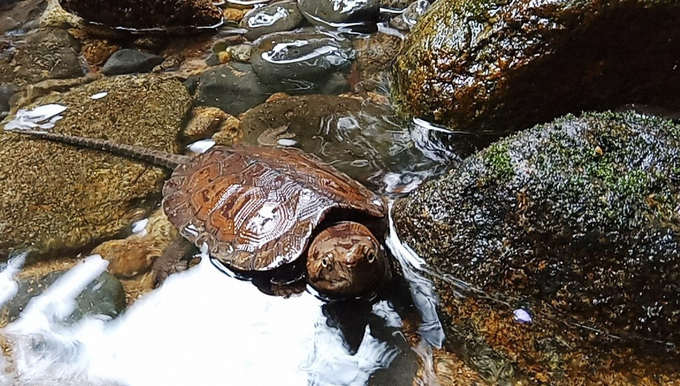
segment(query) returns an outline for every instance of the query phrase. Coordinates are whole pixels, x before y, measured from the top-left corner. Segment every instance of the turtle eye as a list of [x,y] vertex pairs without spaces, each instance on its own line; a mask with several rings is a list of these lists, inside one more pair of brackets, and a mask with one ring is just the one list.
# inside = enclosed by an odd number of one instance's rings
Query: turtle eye
[[375,256],[374,252],[371,251],[368,255],[367,258],[368,262],[371,263],[375,261]]
[[332,260],[333,256],[331,253],[328,253],[321,261],[321,263],[322,267],[327,268],[330,266],[331,258]]

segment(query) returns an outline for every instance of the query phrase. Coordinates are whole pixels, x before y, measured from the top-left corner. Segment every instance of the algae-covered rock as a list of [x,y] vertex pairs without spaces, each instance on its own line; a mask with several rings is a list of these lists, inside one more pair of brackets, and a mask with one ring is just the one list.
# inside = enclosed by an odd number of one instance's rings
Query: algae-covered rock
[[[413,194],[396,202],[393,213],[399,236],[438,273],[432,277],[441,299],[441,311],[451,349],[463,350],[479,368],[480,351],[493,350],[495,368],[518,369],[538,380],[545,376],[552,382],[572,380],[591,372],[639,372],[634,376],[645,377],[656,373],[671,374],[677,379],[680,373],[678,353],[674,349],[680,342],[680,279],[680,212],[680,127],[666,120],[630,113],[588,113],[579,118],[568,116],[504,139],[463,161],[459,168],[422,186]],[[532,319],[527,325],[513,319],[527,321],[523,311]],[[456,298],[455,291],[466,293],[471,296]]]
[[[80,248],[102,238],[111,237],[141,217],[151,203],[160,196],[160,188],[167,170],[103,152],[82,149],[49,141],[36,139],[6,131],[0,131],[0,179],[3,187],[0,191],[0,257],[4,257],[9,250],[29,247],[40,255],[57,250],[71,250]],[[122,76],[93,82],[60,95],[50,95],[25,108],[28,109],[49,103],[66,106],[52,131],[92,138],[104,138],[121,143],[133,144],[164,151],[177,152],[176,136],[190,104],[190,95],[180,81],[151,77]],[[15,116],[9,116],[5,123],[11,120]]]
[[667,106],[677,106],[678,94],[673,91],[680,86],[675,67],[680,58],[678,21],[680,9],[677,2],[664,0],[627,0],[612,2],[584,0],[531,1],[527,0],[447,0],[436,2],[417,24],[405,43],[404,51],[395,64],[394,98],[405,113],[463,130],[492,130],[498,132],[509,132],[545,122],[569,112],[612,109],[628,103],[643,103]]

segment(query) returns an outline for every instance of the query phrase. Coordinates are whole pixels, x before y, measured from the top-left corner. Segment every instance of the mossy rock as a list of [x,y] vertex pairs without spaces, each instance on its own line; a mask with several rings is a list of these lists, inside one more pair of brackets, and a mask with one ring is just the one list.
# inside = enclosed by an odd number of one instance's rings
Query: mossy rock
[[[589,113],[579,117],[567,116],[501,140],[463,161],[459,168],[424,185],[408,197],[397,200],[393,213],[399,236],[421,256],[435,273],[433,280],[441,301],[441,316],[446,327],[450,350],[462,350],[478,369],[496,381],[500,369],[556,384],[575,379],[612,376],[641,382],[657,373],[680,381],[680,358],[675,348],[680,342],[680,254],[680,145],[680,126],[662,119],[629,113]],[[513,320],[513,311],[520,308],[529,312],[534,321],[527,326]],[[480,365],[481,356],[494,365]],[[457,298],[456,291],[469,295]],[[479,354],[490,349],[495,354]]]
[[[112,237],[141,217],[158,201],[167,170],[104,152],[84,149],[0,130],[0,178],[3,188],[0,192],[0,259],[5,259],[11,250],[31,249],[35,256],[49,256],[80,249],[99,240]],[[171,152],[178,152],[176,138],[185,115],[190,107],[190,97],[184,85],[178,81],[150,76],[146,77],[125,76],[105,79],[75,88],[63,94],[50,95],[31,105],[27,109],[50,103],[57,103],[67,107],[58,121],[52,131],[91,138],[99,138]],[[97,100],[90,97],[103,92],[107,94]],[[9,115],[5,124],[14,117]]]
[[408,37],[394,67],[395,80],[393,90],[394,99],[403,113],[446,125],[454,129],[508,133],[549,121],[564,114],[614,109],[632,102],[674,108],[680,97],[675,91],[680,85],[676,65],[680,59],[680,31],[677,27],[680,16],[680,3],[667,0],[624,0],[609,2],[586,0],[531,1],[526,0],[445,0],[435,2]]

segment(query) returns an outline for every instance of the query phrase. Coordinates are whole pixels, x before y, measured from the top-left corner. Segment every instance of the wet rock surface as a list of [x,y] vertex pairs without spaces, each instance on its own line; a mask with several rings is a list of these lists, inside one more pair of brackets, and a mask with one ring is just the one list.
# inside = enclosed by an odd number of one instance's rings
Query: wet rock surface
[[[408,124],[397,119],[387,107],[368,103],[363,103],[361,99],[322,95],[309,95],[278,99],[264,103],[243,114],[240,127],[243,134],[243,142],[263,146],[294,146],[316,155],[366,185],[374,188],[392,190],[395,185],[407,184],[445,167],[442,163],[427,158],[417,146]],[[385,180],[390,174],[401,181]]]
[[389,35],[382,33],[378,33],[368,37],[353,40],[353,44],[356,54],[356,69],[358,72],[358,79],[355,81],[350,78],[350,82],[354,81],[353,87],[355,92],[357,88],[356,82],[361,82],[360,87],[368,91],[374,90],[382,85],[387,85],[387,81],[394,62],[402,46],[402,39],[398,37]]
[[222,20],[222,12],[209,0],[147,0],[143,1],[135,0],[59,0],[64,9],[81,17],[89,22],[101,24],[111,27],[135,30],[169,30],[189,28],[208,28],[218,26]]
[[624,104],[637,102],[666,106],[677,104],[677,95],[667,92],[678,87],[675,65],[680,58],[677,45],[680,35],[676,27],[680,9],[675,2],[659,1],[647,2],[630,0],[614,3],[569,0],[532,2],[524,0],[506,2],[469,0],[461,2],[437,1],[408,37],[404,52],[396,62],[393,96],[404,113],[440,123],[461,130],[489,130],[505,133],[548,121],[569,112],[612,109]]
[[[0,131],[1,179],[5,188],[0,194],[0,255],[6,257],[10,249],[29,248],[38,255],[59,250],[73,250],[114,235],[144,215],[150,203],[159,197],[161,185],[166,175],[166,170],[102,152],[85,150],[44,140],[37,140],[6,131]],[[93,138],[107,138],[116,142],[129,143],[171,152],[177,152],[176,136],[190,104],[189,94],[179,81],[160,78],[120,76],[90,83],[60,95],[51,95],[26,108],[49,103],[57,103],[66,107],[53,131]]]
[[425,0],[417,0],[412,3],[407,7],[405,8],[403,12],[396,16],[390,19],[389,23],[392,27],[403,30],[410,30],[414,27],[416,23],[424,13],[428,10],[431,5],[429,1]]
[[[73,312],[63,322],[70,323],[75,322],[87,315],[103,315],[113,317],[117,316],[125,309],[125,293],[123,287],[116,277],[106,271],[86,286],[81,293],[75,299],[75,306]],[[0,311],[0,323],[5,324],[18,318],[31,299],[41,294],[67,271],[55,271],[41,277],[28,277],[19,281],[17,295],[7,303]]]
[[254,9],[242,18],[241,25],[249,30],[243,35],[250,40],[254,40],[263,35],[270,33],[293,30],[299,26],[303,18],[298,8],[296,1],[281,1],[259,8]]
[[92,253],[100,255],[109,262],[108,271],[115,276],[125,278],[132,277],[148,271],[155,260],[162,255],[163,251],[174,239],[181,237],[178,231],[168,220],[160,207],[148,217],[146,226],[140,231],[124,239],[106,241],[93,249]]
[[298,6],[304,17],[312,24],[327,27],[331,29],[338,28],[343,28],[366,32],[376,30],[376,24],[379,14],[380,4],[380,0],[298,0]]
[[[676,251],[679,247],[678,187],[680,128],[669,121],[628,112],[568,116],[505,139],[463,161],[458,169],[430,182],[396,204],[393,213],[400,238],[426,260],[428,267],[438,273],[432,278],[441,297],[441,310],[450,349],[463,350],[473,363],[485,356],[488,365],[479,362],[475,365],[484,374],[486,366],[505,368],[506,374],[489,375],[486,379],[511,379],[517,376],[564,384],[593,370],[577,362],[587,356],[599,377],[614,369],[620,377],[635,369],[639,380],[657,372],[678,378],[677,355],[672,348],[680,342],[677,327],[680,316],[677,273],[680,265]],[[524,324],[515,320],[513,310],[524,309],[532,319]],[[456,292],[468,293],[469,297],[458,298]],[[607,347],[623,354],[610,355]]]
[[[331,75],[337,73],[348,72],[351,62],[354,58],[354,51],[350,41],[336,34],[318,32],[314,30],[274,33],[262,38],[252,52],[250,62],[259,79],[276,91],[307,94],[320,92],[327,83],[333,82]],[[338,93],[343,90],[333,90]]]
[[121,49],[112,54],[108,59],[102,68],[102,72],[107,75],[114,75],[135,73],[144,72],[148,72],[164,61],[164,57],[159,55],[152,54],[130,49]]
[[237,63],[231,63],[227,65],[217,66],[206,71],[197,76],[190,77],[186,83],[189,88],[194,90],[194,100],[197,105],[217,107],[229,114],[237,115],[265,101],[273,91],[262,82],[253,71],[249,64]]
[[84,72],[78,59],[79,46],[76,40],[65,30],[54,28],[45,28],[32,31],[24,36],[23,42],[19,42],[5,50],[0,58],[0,83],[13,83],[21,85],[32,83],[47,79],[59,79],[83,76]]
[[46,0],[27,0],[23,1],[6,1],[0,2],[0,34],[4,35],[8,33],[13,34],[21,34],[25,33],[31,29],[37,27],[36,21],[46,6]]

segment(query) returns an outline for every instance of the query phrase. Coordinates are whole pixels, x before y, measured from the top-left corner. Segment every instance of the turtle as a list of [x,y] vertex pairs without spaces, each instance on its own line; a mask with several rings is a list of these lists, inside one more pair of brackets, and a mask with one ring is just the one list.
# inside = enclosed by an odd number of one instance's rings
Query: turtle
[[44,139],[115,153],[174,170],[162,189],[162,207],[169,220],[184,238],[200,248],[205,246],[212,260],[238,272],[272,271],[291,264],[306,256],[306,282],[322,294],[334,296],[360,296],[375,290],[391,278],[390,264],[383,247],[387,206],[383,198],[315,156],[293,147],[264,147],[242,144],[227,146],[217,145],[196,156],[179,155],[135,146],[44,131],[18,130],[16,132]]

